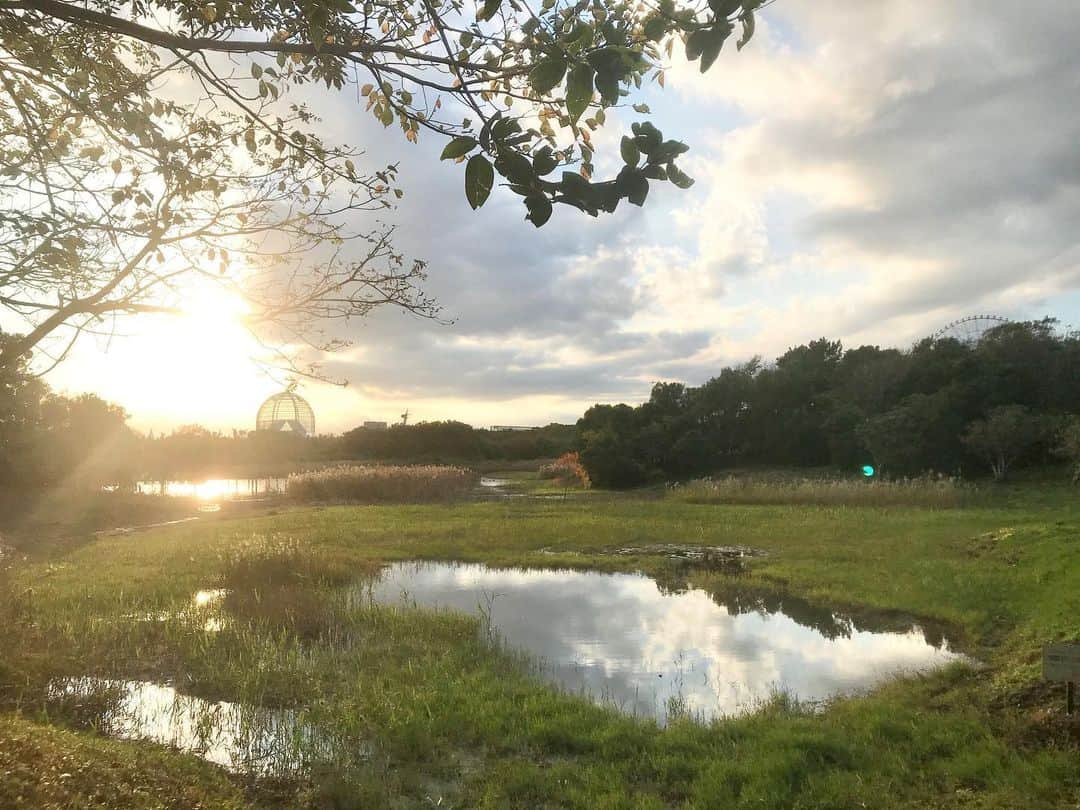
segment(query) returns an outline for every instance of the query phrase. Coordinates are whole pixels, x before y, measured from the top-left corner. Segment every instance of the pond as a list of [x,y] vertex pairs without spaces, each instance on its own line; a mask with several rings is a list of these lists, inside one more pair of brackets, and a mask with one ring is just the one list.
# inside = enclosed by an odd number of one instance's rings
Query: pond
[[141,494],[196,498],[202,500],[235,500],[253,498],[285,492],[287,479],[282,477],[270,477],[268,478],[235,478],[209,479],[198,481],[169,480],[163,481],[140,481],[135,486],[136,492]]
[[409,562],[389,565],[376,582],[366,585],[356,597],[386,604],[404,604],[482,614],[503,644],[531,655],[542,678],[564,689],[637,716],[654,718],[663,725],[675,714],[705,720],[750,711],[781,691],[806,703],[861,692],[896,674],[922,672],[961,658],[940,636],[928,641],[926,632],[913,624],[882,630],[867,629],[852,619],[796,600],[716,599],[702,589],[665,590],[652,578],[637,574],[609,574],[564,570],[494,569],[475,564]]
[[172,686],[143,681],[82,677],[55,681],[50,688],[50,700],[54,706],[97,715],[95,724],[102,732],[118,738],[148,740],[189,752],[234,771],[269,776],[288,776],[308,769],[316,761],[333,759],[336,743],[327,735],[319,731],[299,712],[292,710],[275,710],[224,701],[210,701],[179,693]]

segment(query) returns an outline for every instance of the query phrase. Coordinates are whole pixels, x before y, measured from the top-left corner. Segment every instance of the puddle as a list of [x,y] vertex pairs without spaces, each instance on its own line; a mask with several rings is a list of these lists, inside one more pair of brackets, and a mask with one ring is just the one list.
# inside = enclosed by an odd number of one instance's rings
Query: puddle
[[129,620],[152,622],[161,622],[177,619],[184,619],[189,617],[202,618],[203,628],[206,632],[219,632],[225,625],[224,619],[218,615],[206,615],[217,608],[229,593],[228,589],[208,589],[198,591],[193,595],[190,607],[179,611],[166,611],[138,614],[128,614],[123,617]]
[[479,486],[487,488],[500,488],[508,486],[512,483],[509,479],[505,479],[486,477],[481,477]]
[[258,708],[224,701],[214,702],[180,694],[173,687],[143,681],[113,680],[84,677],[57,681],[50,685],[49,696],[52,701],[72,709],[106,707],[96,719],[99,731],[118,738],[148,740],[191,753],[234,771],[264,776],[291,776],[309,768],[315,761],[330,760],[336,748],[327,736],[321,734],[295,711]]
[[916,625],[876,632],[858,627],[852,621],[819,608],[807,618],[792,601],[794,616],[785,611],[785,601],[750,603],[761,609],[747,610],[747,600],[729,607],[698,588],[674,593],[647,576],[559,570],[492,569],[476,564],[400,563],[386,567],[380,579],[357,590],[357,597],[387,604],[405,604],[486,614],[499,638],[510,647],[528,653],[537,663],[540,677],[560,687],[638,716],[652,717],[665,724],[672,714],[686,714],[704,720],[750,711],[780,691],[806,702],[819,702],[835,696],[859,693],[897,674],[922,672],[962,658],[938,637],[933,645]]
[[203,608],[214,605],[221,602],[230,592],[226,589],[209,589],[207,590],[201,590],[196,592],[192,599],[192,603],[197,608]]

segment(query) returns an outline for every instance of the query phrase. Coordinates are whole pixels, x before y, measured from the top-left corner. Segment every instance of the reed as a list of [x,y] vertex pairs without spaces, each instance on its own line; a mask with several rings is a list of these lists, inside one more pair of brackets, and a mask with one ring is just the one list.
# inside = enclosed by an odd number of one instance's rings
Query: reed
[[885,507],[916,507],[940,509],[956,509],[970,503],[976,494],[975,488],[955,478],[945,477],[927,477],[892,480],[820,479],[763,479],[750,476],[703,479],[669,486],[668,497],[682,502],[702,504]]
[[418,503],[449,502],[466,494],[478,483],[479,477],[475,471],[463,467],[430,465],[410,466],[361,465],[357,466],[342,466],[290,475],[285,489],[289,498],[304,503]]

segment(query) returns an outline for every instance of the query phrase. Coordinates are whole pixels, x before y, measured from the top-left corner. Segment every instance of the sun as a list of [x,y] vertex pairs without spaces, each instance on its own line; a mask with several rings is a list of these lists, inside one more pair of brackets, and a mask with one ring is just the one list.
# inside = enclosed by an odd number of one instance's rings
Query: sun
[[57,381],[60,387],[85,391],[87,378],[94,378],[94,389],[104,398],[117,402],[149,424],[248,425],[259,402],[281,386],[268,372],[270,353],[249,330],[250,308],[239,294],[213,281],[195,280],[177,295],[178,313],[141,315],[120,323],[119,336],[108,341],[89,342],[79,347],[74,363],[59,367]]

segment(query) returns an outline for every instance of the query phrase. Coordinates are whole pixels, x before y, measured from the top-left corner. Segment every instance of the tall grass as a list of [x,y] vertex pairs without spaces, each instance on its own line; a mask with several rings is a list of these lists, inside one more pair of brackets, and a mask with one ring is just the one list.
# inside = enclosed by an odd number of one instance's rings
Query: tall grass
[[852,506],[881,507],[908,506],[941,509],[959,508],[970,501],[975,489],[954,478],[927,477],[895,480],[819,479],[767,479],[729,476],[723,478],[703,479],[669,487],[668,497],[688,503],[711,504]]
[[287,480],[286,491],[289,498],[302,502],[343,503],[425,503],[450,501],[465,494],[477,484],[479,476],[474,470],[453,466],[399,466],[364,465],[360,466],[343,466],[291,475]]

